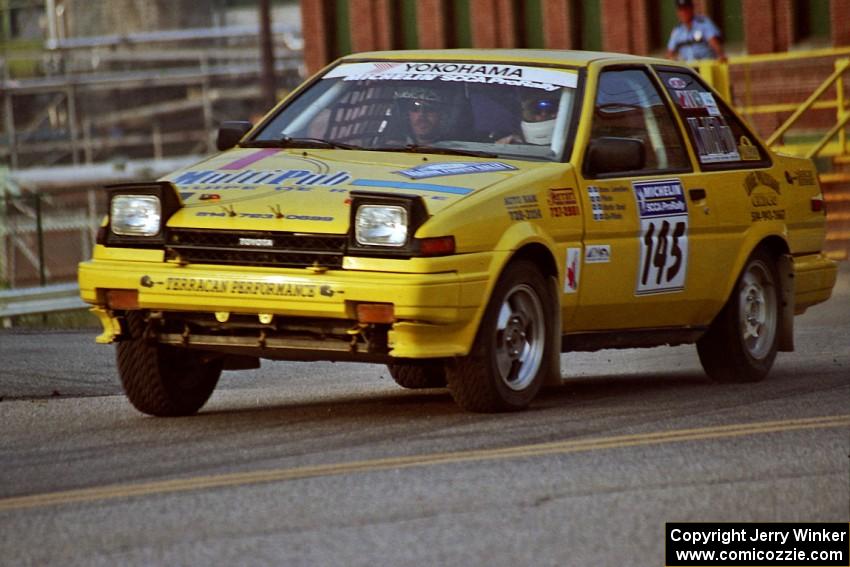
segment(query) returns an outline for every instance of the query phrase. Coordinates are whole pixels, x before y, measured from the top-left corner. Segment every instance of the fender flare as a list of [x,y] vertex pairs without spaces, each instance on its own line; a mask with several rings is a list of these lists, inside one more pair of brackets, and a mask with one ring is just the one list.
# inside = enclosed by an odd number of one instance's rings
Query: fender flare
[[539,226],[529,223],[519,223],[512,226],[502,234],[495,248],[500,254],[494,256],[494,262],[491,266],[491,277],[485,293],[486,301],[482,302],[474,320],[476,335],[484,313],[491,299],[496,284],[508,265],[529,246],[544,247],[550,256],[555,269],[555,274],[542,272],[547,282],[551,299],[556,307],[552,315],[546,322],[548,326],[552,343],[551,358],[548,362],[549,369],[544,380],[544,387],[560,386],[562,382],[560,367],[561,341],[561,318],[560,285],[563,275],[563,267],[557,262],[556,244]]
[[794,350],[794,332],[795,286],[793,258],[789,252],[789,248],[785,235],[774,232],[767,232],[759,233],[749,232],[735,262],[731,278],[727,281],[725,289],[726,304],[731,296],[743,268],[753,252],[761,247],[767,247],[774,255],[776,259],[776,268],[779,281],[777,299],[780,303],[778,328],[777,329],[778,350],[784,352],[790,352]]

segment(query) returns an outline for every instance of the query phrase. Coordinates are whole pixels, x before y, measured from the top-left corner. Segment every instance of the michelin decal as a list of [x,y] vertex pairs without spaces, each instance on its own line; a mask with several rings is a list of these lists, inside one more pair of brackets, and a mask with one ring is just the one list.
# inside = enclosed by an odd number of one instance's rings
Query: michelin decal
[[639,243],[640,255],[636,288],[637,295],[679,291],[684,290],[687,270],[688,248],[688,209],[683,187],[679,178],[645,182],[632,182],[637,203],[640,221],[640,234]]

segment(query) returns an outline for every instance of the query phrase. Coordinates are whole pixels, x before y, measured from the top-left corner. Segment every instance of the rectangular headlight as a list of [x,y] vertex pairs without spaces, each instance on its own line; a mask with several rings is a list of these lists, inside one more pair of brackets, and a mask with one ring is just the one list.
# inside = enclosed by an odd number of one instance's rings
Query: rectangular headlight
[[160,232],[162,209],[159,197],[152,195],[116,195],[112,198],[110,210],[110,219],[111,229],[114,234],[124,236],[155,236]]
[[408,231],[408,215],[405,207],[392,205],[364,205],[358,207],[355,218],[355,237],[358,244],[368,246],[379,246],[402,247],[407,243]]

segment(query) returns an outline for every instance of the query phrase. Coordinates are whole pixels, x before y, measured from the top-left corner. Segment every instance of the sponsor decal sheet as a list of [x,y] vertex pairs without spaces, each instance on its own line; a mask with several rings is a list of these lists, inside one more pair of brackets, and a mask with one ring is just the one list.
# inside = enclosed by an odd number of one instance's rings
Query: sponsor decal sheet
[[640,256],[636,289],[638,295],[679,291],[684,289],[687,269],[688,249],[688,209],[683,187],[679,178],[644,182],[633,182],[633,186],[640,220]]
[[455,82],[497,84],[541,89],[547,91],[556,91],[563,87],[574,88],[577,84],[577,73],[573,71],[491,63],[437,62],[364,62],[341,64],[324,75],[323,79],[341,78],[346,81],[379,80],[438,82]]

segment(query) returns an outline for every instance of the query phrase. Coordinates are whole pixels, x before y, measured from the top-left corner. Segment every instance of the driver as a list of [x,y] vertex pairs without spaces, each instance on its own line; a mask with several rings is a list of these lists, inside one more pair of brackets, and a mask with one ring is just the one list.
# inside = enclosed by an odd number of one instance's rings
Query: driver
[[446,129],[447,113],[447,106],[445,98],[436,90],[426,87],[412,86],[396,92],[395,97],[403,116],[407,117],[408,138],[407,142],[419,145],[426,145],[434,143],[442,138]]
[[527,90],[520,95],[521,115],[521,135],[512,134],[497,141],[497,143],[516,144],[551,145],[559,104],[559,95],[547,92],[535,90]]

